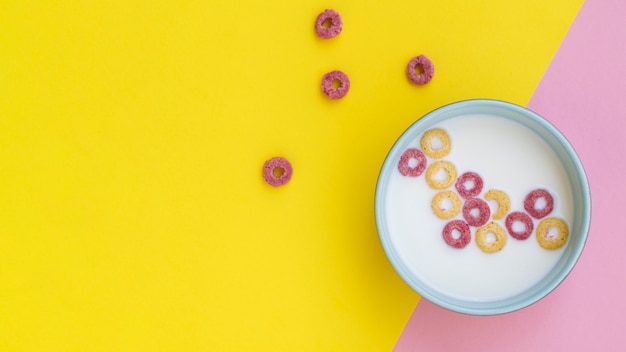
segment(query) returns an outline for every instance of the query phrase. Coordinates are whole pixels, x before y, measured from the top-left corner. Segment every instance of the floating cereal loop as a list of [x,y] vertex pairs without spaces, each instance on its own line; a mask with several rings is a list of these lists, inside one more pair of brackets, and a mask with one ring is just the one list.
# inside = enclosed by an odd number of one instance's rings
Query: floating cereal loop
[[[427,162],[426,158],[423,153],[419,150],[414,148],[410,148],[405,151],[401,156],[398,165],[398,170],[403,176],[416,177],[422,174],[426,167]],[[409,164],[411,160],[416,160],[417,163],[415,167],[411,167]]]
[[[445,161],[437,161],[429,166],[426,172],[426,180],[430,187],[436,190],[442,190],[447,188],[451,186],[454,182],[457,176],[457,171],[455,166],[451,162]],[[436,180],[434,177],[441,169],[445,170],[447,177],[442,181]]]
[[[505,221],[505,225],[509,234],[514,238],[520,240],[524,240],[528,238],[531,234],[533,230],[533,222],[531,218],[526,213],[517,211],[511,213],[507,216]],[[516,221],[518,221],[524,224],[524,231],[519,232],[514,230],[513,226]]]
[[[483,225],[487,223],[490,217],[490,209],[488,204],[484,200],[477,198],[471,198],[466,200],[462,210],[464,219],[466,220],[469,225],[478,227]],[[474,209],[478,210],[478,215],[471,214]]]
[[[411,82],[421,85],[428,83],[433,78],[434,74],[434,65],[428,57],[424,55],[420,55],[412,58],[409,62],[407,66],[407,74]],[[416,69],[420,68],[424,73],[417,73]]]
[[[536,236],[537,240],[542,248],[550,250],[555,250],[560,248],[564,246],[568,239],[569,235],[569,229],[567,223],[563,220],[555,217],[551,217],[543,220],[538,224],[536,232]],[[555,237],[548,236],[549,230],[552,228],[556,228],[558,231],[558,235]]]
[[[448,190],[449,191],[438,192],[433,198],[431,204],[432,209],[437,216],[442,219],[450,219],[459,214],[461,206],[461,200],[455,192]],[[441,205],[444,198],[448,199],[452,202],[452,206],[449,210],[444,210]]]
[[[506,236],[504,228],[495,222],[492,222],[487,225],[476,230],[476,242],[478,246],[483,252],[488,253],[492,253],[500,251],[504,247],[506,243]],[[495,241],[491,242],[487,242],[487,234],[492,232],[495,236]]]
[[508,195],[504,191],[498,190],[490,190],[484,194],[484,198],[488,201],[492,200],[496,200],[498,207],[497,211],[492,214],[492,219],[497,220],[504,218],[510,209],[510,199]]
[[[426,155],[432,158],[437,159],[442,158],[448,155],[450,151],[451,147],[451,141],[449,136],[446,131],[440,128],[433,128],[433,129],[426,131],[421,138],[420,143],[422,149]],[[438,138],[442,143],[442,147],[437,149],[433,149],[431,143],[434,138]]]
[[[540,219],[546,216],[552,212],[554,204],[554,199],[548,191],[544,189],[537,189],[530,192],[525,199],[524,203],[524,207],[527,212],[536,219]],[[540,209],[536,208],[536,201],[542,197],[546,203],[545,207]]]
[[[318,15],[315,22],[315,26],[316,32],[320,38],[327,39],[333,38],[341,33],[343,25],[342,19],[339,13],[331,9],[327,9]],[[331,24],[327,27],[323,24],[327,21]]]
[[[478,196],[482,190],[483,186],[483,181],[481,177],[477,173],[473,172],[466,172],[460,175],[455,184],[455,188],[456,188],[460,196],[464,198],[472,198]],[[465,184],[467,182],[473,182],[473,187],[468,189]]]
[[[471,234],[470,229],[467,223],[462,220],[452,220],[446,224],[442,232],[442,236],[447,244],[455,248],[464,248],[471,240]],[[455,239],[452,233],[455,229],[460,232],[459,238]]]

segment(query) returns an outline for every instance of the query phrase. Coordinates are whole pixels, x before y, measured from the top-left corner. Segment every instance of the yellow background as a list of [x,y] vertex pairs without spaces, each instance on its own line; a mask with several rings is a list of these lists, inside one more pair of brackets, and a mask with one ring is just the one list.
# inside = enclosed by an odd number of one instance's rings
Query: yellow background
[[[410,123],[433,108],[459,99],[485,97],[526,104],[583,0],[386,1],[141,1],[137,0],[49,1],[1,0],[0,5],[0,351],[384,351],[392,349],[418,299],[389,266],[377,238],[373,207],[374,191],[378,170],[393,142]],[[265,184],[260,174],[263,162],[276,154],[287,157],[295,167],[292,182],[276,189]],[[318,40],[312,28],[316,15],[327,7],[338,9],[345,22],[344,32],[333,40]],[[353,85],[346,98],[332,102],[320,92],[320,76],[334,68],[347,72]],[[409,84],[404,72],[408,59],[424,52],[437,67],[433,81],[424,87]]]

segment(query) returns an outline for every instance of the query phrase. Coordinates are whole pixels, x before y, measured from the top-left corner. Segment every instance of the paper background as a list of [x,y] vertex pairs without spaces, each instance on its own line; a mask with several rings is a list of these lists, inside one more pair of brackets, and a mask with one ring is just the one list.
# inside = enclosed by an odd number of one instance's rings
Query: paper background
[[[416,118],[441,105],[466,98],[495,98],[526,105],[583,2],[567,0],[541,1],[386,1],[285,2],[271,1],[54,1],[5,0],[0,3],[0,351],[268,351],[391,350],[419,298],[396,276],[379,246],[373,215],[374,188],[379,168],[393,142]],[[284,155],[294,164],[294,177],[287,186],[274,190],[261,179],[262,162],[275,155]],[[344,16],[345,32],[330,42],[315,38],[313,20],[326,6],[335,8]],[[321,74],[339,68],[349,73],[353,87],[345,99],[330,102],[319,90]],[[424,88],[408,84],[404,71],[409,58],[422,53],[429,55],[436,65],[435,79]]]

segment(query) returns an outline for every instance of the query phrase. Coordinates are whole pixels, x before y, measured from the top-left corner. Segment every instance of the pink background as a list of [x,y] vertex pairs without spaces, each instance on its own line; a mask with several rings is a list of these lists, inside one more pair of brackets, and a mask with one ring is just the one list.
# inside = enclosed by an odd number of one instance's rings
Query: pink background
[[421,351],[613,351],[626,349],[626,334],[623,330],[626,320],[626,232],[621,222],[626,218],[623,207],[626,187],[621,179],[626,173],[626,36],[626,0],[588,0],[584,4],[530,102],[529,107],[555,124],[570,141],[578,153],[587,172],[592,192],[592,219],[588,242],[581,258],[572,273],[553,293],[533,306],[507,315],[491,317],[475,317],[449,312],[422,299],[410,319],[395,348],[394,352]]

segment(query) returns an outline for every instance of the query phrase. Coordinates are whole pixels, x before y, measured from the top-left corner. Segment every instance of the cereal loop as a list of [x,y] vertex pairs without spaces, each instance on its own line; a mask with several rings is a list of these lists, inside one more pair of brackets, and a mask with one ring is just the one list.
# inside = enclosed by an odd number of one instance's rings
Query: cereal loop
[[[421,148],[427,156],[437,159],[442,158],[448,155],[450,151],[451,147],[451,141],[449,136],[446,131],[440,128],[435,128],[424,132],[424,133],[420,141]],[[434,138],[438,138],[441,142],[443,144],[441,148],[435,149],[432,146],[432,142]]]
[[[483,186],[483,181],[481,177],[477,173],[473,172],[465,172],[456,180],[455,186],[460,196],[464,198],[472,198],[478,196],[482,190]],[[468,189],[465,183],[471,183],[472,187]]]
[[[437,216],[442,219],[450,219],[459,214],[461,206],[461,200],[455,192],[447,190],[449,191],[438,192],[433,198],[431,204],[432,209]],[[442,207],[441,203],[444,199],[448,199],[452,202],[452,207],[446,210]]]
[[[451,246],[455,248],[464,248],[471,240],[471,234],[470,229],[467,223],[462,220],[454,220],[447,223],[442,231],[442,235],[446,243]],[[453,231],[456,230],[461,234],[456,239],[453,232]]]
[[[426,173],[426,179],[430,187],[436,190],[442,190],[447,188],[451,186],[454,182],[457,176],[457,171],[455,165],[447,161],[438,161],[428,166]],[[446,172],[446,178],[442,181],[435,179],[435,175],[442,169]]]
[[[419,150],[414,148],[410,148],[405,151],[401,156],[398,165],[398,170],[403,176],[416,177],[421,175],[425,169],[427,162],[426,158],[423,153]],[[413,167],[410,166],[410,161],[414,160],[418,163]]]
[[490,190],[484,194],[484,198],[488,201],[492,200],[496,200],[498,207],[497,211],[492,214],[492,219],[497,220],[504,218],[510,209],[510,199],[506,193],[500,190]]
[[[322,83],[321,87],[324,94],[326,94],[329,98],[334,99],[340,99],[346,95],[350,88],[350,81],[347,75],[343,71],[335,70],[325,74],[322,78]],[[338,86],[333,88],[333,81],[338,81]]]
[[327,9],[319,14],[316,19],[315,24],[316,33],[320,38],[327,39],[333,38],[341,33],[343,25],[342,19],[339,13],[331,9]]
[[[536,189],[529,193],[525,199],[524,204],[524,208],[533,218],[540,219],[546,216],[552,212],[554,204],[554,199],[548,191],[544,189]],[[544,207],[540,208],[536,208],[536,201],[543,198],[546,203]]]
[[[422,85],[430,82],[434,75],[434,66],[431,60],[427,56],[423,55],[418,55],[420,56],[413,57],[409,62],[407,66],[407,73],[410,81],[416,84]],[[421,69],[422,73],[417,72],[418,69]]]
[[[477,198],[471,198],[467,200],[463,206],[463,216],[469,225],[477,227],[486,224],[490,217],[490,209],[488,204],[484,200]],[[478,214],[474,214],[473,210],[477,210]]]
[[[483,252],[488,253],[492,253],[500,251],[504,247],[506,243],[506,236],[504,228],[495,222],[492,222],[487,225],[476,230],[476,242],[478,246]],[[488,241],[487,236],[488,233],[492,233],[495,237],[495,241]]]
[[[524,240],[528,238],[531,234],[534,228],[532,220],[526,213],[517,211],[511,213],[506,217],[505,224],[507,230],[510,235],[514,238],[520,240]],[[513,227],[515,222],[521,222],[524,226],[524,231],[516,231]]]
[[[555,217],[551,217],[543,220],[538,224],[536,232],[536,238],[542,248],[550,250],[555,250],[564,246],[567,241],[569,234],[568,224],[563,220]],[[550,234],[550,229],[554,229],[558,230],[558,234],[554,236]]]
[[266,182],[271,185],[275,187],[281,186],[289,182],[292,176],[293,171],[292,166],[288,160],[282,157],[275,157],[264,162],[263,171],[263,176]]

